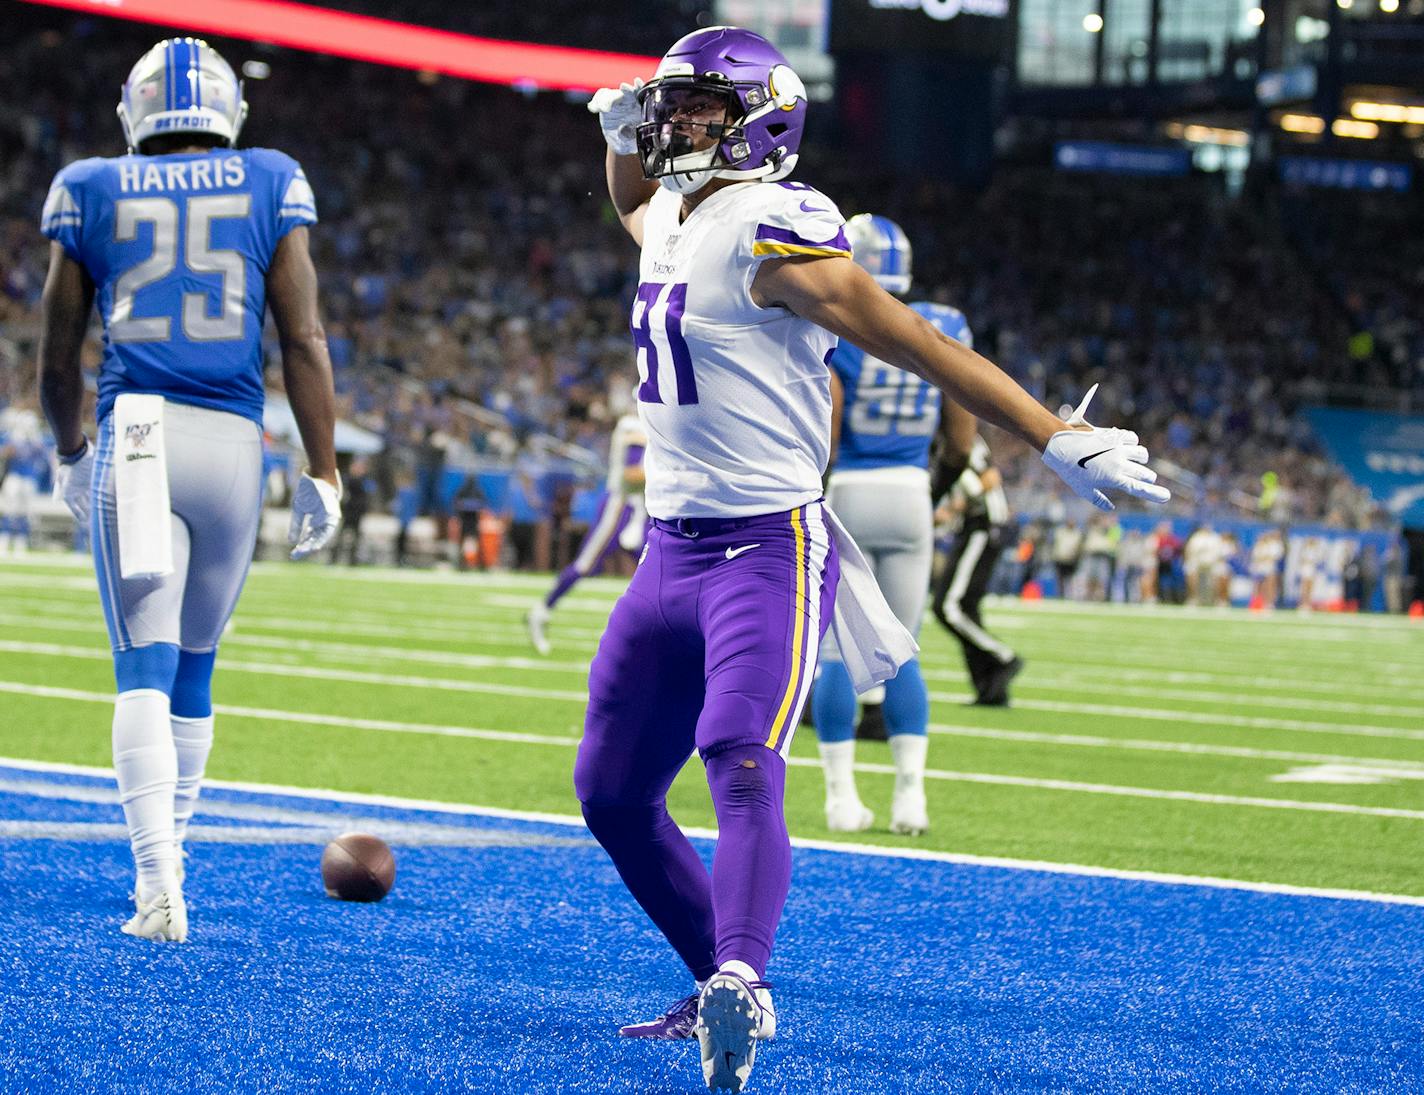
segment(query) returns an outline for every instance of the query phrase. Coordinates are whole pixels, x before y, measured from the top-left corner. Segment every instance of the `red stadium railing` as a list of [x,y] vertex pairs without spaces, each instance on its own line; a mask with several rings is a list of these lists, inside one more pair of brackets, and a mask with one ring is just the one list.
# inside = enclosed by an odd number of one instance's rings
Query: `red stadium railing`
[[589,90],[652,74],[659,58],[483,38],[279,0],[26,0],[26,2],[109,17],[174,27],[195,34],[207,33],[270,43],[398,67],[431,71],[481,82],[566,90]]

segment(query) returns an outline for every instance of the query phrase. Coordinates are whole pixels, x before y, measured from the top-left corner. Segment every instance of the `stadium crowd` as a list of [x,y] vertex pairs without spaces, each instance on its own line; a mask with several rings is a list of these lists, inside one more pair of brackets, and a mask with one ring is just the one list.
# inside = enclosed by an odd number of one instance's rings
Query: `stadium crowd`
[[[1208,177],[1151,183],[1056,174],[1044,167],[1007,164],[984,191],[967,192],[933,181],[873,177],[814,147],[798,175],[829,193],[847,213],[870,207],[900,220],[915,244],[917,295],[955,304],[968,315],[979,347],[1055,408],[1102,381],[1092,417],[1134,424],[1175,493],[1173,512],[1203,519],[1231,516],[1364,529],[1386,521],[1370,499],[1323,456],[1295,409],[1338,383],[1424,391],[1424,340],[1403,253],[1357,246],[1357,209],[1327,200],[1314,220],[1301,211],[1314,198],[1268,192],[1231,199]],[[516,466],[529,472],[529,439],[541,434],[598,453],[632,382],[626,313],[636,277],[635,253],[604,198],[601,138],[575,96],[531,94],[234,43],[230,57],[265,57],[271,76],[246,86],[252,114],[241,142],[279,147],[304,163],[323,218],[313,236],[342,417],[378,436],[383,447],[368,506],[393,511],[402,485],[414,489],[418,508],[444,517],[449,498],[429,486],[432,467]],[[46,253],[35,228],[51,173],[74,158],[123,152],[112,108],[125,67],[153,36],[146,28],[37,20],[0,58],[0,80],[29,94],[0,102],[0,408],[34,407],[33,366]],[[1081,512],[1032,452],[1006,439],[990,437],[1016,509],[1058,525]],[[1403,224],[1398,201],[1362,229],[1419,246],[1418,217]],[[549,509],[555,494],[545,489],[530,504]],[[668,5],[669,25],[688,16]]]

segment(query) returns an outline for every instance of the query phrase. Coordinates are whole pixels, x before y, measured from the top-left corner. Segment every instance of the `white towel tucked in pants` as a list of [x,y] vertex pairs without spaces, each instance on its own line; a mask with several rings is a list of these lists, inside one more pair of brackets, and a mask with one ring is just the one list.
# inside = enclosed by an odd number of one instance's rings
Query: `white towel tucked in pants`
[[114,477],[121,578],[163,577],[174,572],[169,486],[163,427],[164,401],[161,396],[125,392],[117,397],[114,407]]

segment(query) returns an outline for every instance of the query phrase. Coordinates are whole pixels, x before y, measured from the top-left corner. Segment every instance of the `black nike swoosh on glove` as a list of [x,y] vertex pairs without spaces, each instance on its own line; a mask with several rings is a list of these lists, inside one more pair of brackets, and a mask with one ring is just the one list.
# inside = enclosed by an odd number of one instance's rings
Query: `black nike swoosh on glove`
[[1117,446],[1115,446],[1090,455],[1079,460],[1077,463],[1080,468],[1086,468],[1086,464],[1093,459],[1112,451]]

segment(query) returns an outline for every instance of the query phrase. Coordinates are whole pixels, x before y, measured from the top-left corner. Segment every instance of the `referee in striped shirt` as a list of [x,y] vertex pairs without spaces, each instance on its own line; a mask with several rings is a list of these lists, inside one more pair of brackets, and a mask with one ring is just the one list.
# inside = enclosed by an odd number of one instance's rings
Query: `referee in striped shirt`
[[1008,706],[1008,686],[1024,664],[1010,647],[984,629],[979,606],[1008,537],[1010,511],[999,470],[993,466],[989,449],[982,437],[976,435],[965,470],[953,484],[953,495],[963,507],[963,526],[932,589],[931,608],[939,622],[960,641],[975,693],[973,705]]

